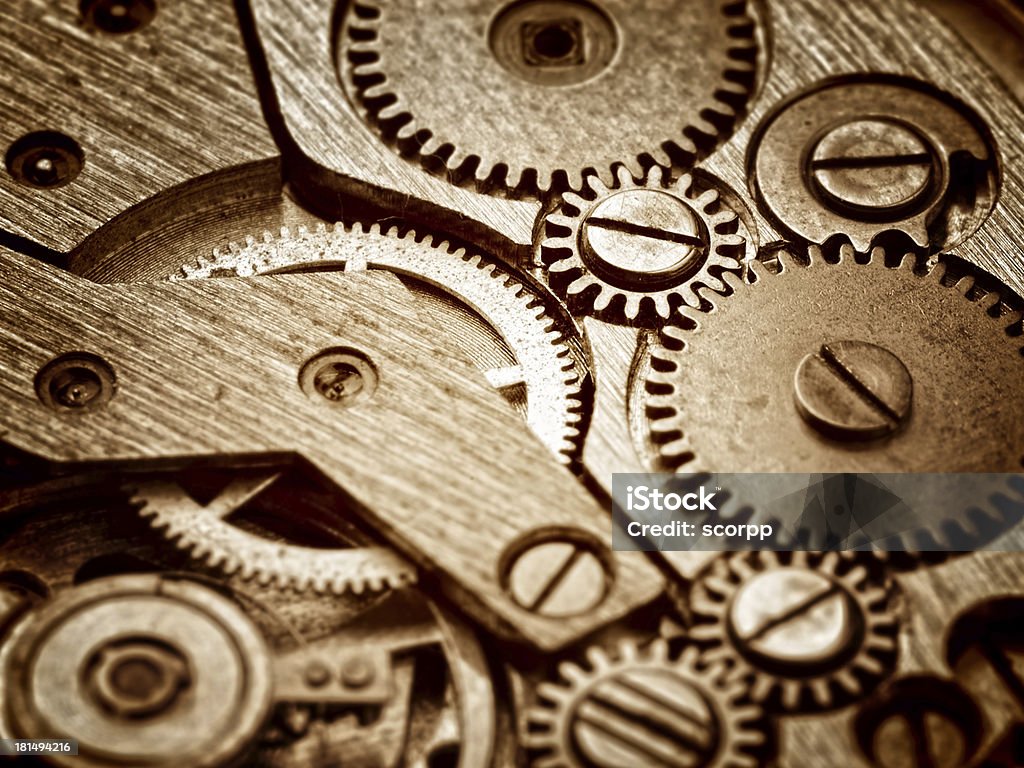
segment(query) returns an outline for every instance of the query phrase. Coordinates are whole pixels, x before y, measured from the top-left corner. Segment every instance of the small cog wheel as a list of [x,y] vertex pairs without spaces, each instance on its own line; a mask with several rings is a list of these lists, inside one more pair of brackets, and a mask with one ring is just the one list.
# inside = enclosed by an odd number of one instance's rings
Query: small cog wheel
[[730,669],[730,677],[750,683],[750,698],[761,704],[791,711],[809,705],[825,709],[855,698],[864,693],[866,680],[883,677],[896,651],[896,616],[888,609],[888,592],[871,583],[866,566],[853,564],[834,551],[818,558],[805,552],[794,552],[786,561],[773,551],[737,553],[716,561],[693,585],[689,604],[696,621],[689,636],[706,647],[700,658],[709,663],[725,663]]
[[700,768],[752,768],[759,764],[755,753],[767,742],[759,707],[740,703],[746,688],[740,683],[723,683],[721,666],[699,666],[697,648],[688,647],[678,659],[671,658],[667,640],[659,639],[642,648],[631,642],[620,643],[616,657],[595,646],[586,652],[589,669],[567,662],[559,666],[560,682],[540,684],[536,693],[540,702],[526,713],[525,747],[539,755],[532,764],[538,768],[620,768],[624,766],[659,765]]
[[371,122],[402,152],[457,181],[518,194],[537,194],[560,188],[580,189],[586,172],[607,173],[614,163],[625,162],[637,175],[651,164],[684,166],[710,151],[739,119],[754,84],[756,63],[755,25],[743,0],[531,0],[506,2],[450,0],[360,0],[350,6],[339,40],[339,70],[352,102],[362,106]]
[[738,215],[724,206],[716,189],[697,194],[691,174],[685,174],[673,183],[666,180],[661,168],[651,168],[641,183],[637,183],[626,168],[617,168],[618,185],[610,189],[595,177],[587,179],[592,200],[573,193],[564,194],[562,207],[545,218],[547,236],[541,243],[541,258],[548,265],[550,284],[565,297],[573,311],[614,322],[647,326],[668,320],[681,305],[699,308],[707,303],[700,290],[726,291],[723,273],[740,269],[746,239],[737,233]]
[[257,627],[237,605],[217,591],[188,580],[147,574],[102,578],[71,589],[26,614],[0,647],[0,735],[7,738],[38,739],[60,736],[78,741],[77,756],[52,755],[57,764],[95,768],[132,765],[208,768],[240,764],[256,743],[273,704],[273,666],[270,653]]
[[300,270],[342,268],[347,272],[381,268],[397,275],[423,304],[424,310],[438,319],[448,333],[456,334],[488,379],[523,415],[529,427],[561,463],[569,464],[577,450],[582,409],[581,365],[539,293],[485,256],[411,231],[402,233],[395,227],[384,231],[377,223],[366,227],[357,223],[348,228],[340,224],[300,230],[294,234],[285,228],[277,237],[268,233],[214,252],[213,257],[182,268],[183,276],[188,279],[282,273]]

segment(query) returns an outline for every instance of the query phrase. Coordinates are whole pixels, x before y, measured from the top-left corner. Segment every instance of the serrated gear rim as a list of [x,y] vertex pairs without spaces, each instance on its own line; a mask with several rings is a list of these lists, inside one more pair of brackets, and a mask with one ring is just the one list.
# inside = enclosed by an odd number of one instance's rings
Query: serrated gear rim
[[[756,71],[757,42],[754,19],[745,0],[709,0],[706,11],[717,18],[703,21],[704,33],[692,35],[703,39],[701,64],[708,70],[699,76],[692,74],[694,63],[679,72],[679,77],[664,76],[662,82],[684,81],[697,95],[670,128],[661,129],[647,141],[637,141],[635,130],[623,131],[622,141],[633,146],[603,150],[603,158],[595,148],[608,146],[607,136],[597,135],[582,143],[581,157],[572,163],[565,162],[566,148],[563,140],[549,162],[510,157],[508,141],[485,152],[441,132],[442,126],[428,124],[414,106],[420,95],[402,93],[403,88],[393,82],[395,65],[386,61],[386,47],[381,40],[381,30],[390,23],[388,3],[383,0],[362,0],[352,5],[362,12],[349,11],[338,48],[349,60],[340,62],[343,82],[370,120],[379,126],[398,123],[384,132],[396,140],[403,151],[426,163],[444,153],[445,174],[457,180],[472,179],[477,185],[530,194],[544,194],[559,186],[561,176],[567,189],[580,189],[587,173],[607,174],[615,163],[624,163],[638,176],[650,165],[677,166],[688,165],[709,152],[737,122],[750,95]],[[640,37],[664,26],[665,8],[651,9],[658,19],[641,21],[642,9],[622,3],[619,37]],[[679,34],[683,50],[678,57],[662,56],[667,63],[686,59],[688,35]],[[521,119],[524,111],[532,107],[537,91],[534,85],[533,98],[525,100],[521,110],[513,109],[512,119]],[[417,21],[417,35],[407,39],[423,38],[421,26],[430,20],[405,9]],[[561,89],[560,98],[575,96],[581,85]],[[466,66],[452,81],[462,81],[465,71],[480,71],[480,67]],[[616,111],[632,115],[637,113],[614,100]],[[644,94],[638,104],[657,100],[661,94]],[[585,83],[601,85],[608,72]],[[619,84],[630,98],[637,89]],[[606,14],[616,15],[603,2],[601,10]],[[444,16],[444,8],[433,8],[431,12]],[[607,120],[597,124],[607,129]],[[504,71],[495,63],[496,73]]]
[[390,226],[354,224],[348,228],[339,223],[331,227],[321,223],[312,229],[302,227],[294,234],[284,227],[277,236],[265,231],[261,238],[249,237],[244,244],[232,244],[226,249],[215,249],[213,256],[182,267],[182,277],[189,279],[217,277],[227,271],[242,276],[265,274],[301,266],[341,264],[347,272],[379,267],[422,280],[472,309],[501,337],[522,371],[527,400],[527,425],[561,464],[570,464],[577,453],[583,409],[581,379],[569,347],[540,298],[493,260],[443,240]]

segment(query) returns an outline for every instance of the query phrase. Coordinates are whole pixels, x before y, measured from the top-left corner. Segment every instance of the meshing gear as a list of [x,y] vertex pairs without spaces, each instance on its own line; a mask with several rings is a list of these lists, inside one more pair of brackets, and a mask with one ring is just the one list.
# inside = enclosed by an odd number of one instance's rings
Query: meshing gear
[[354,101],[362,105],[371,121],[398,149],[459,182],[476,183],[487,189],[533,194],[566,187],[579,190],[588,169],[605,175],[614,163],[623,162],[637,175],[653,163],[684,166],[708,152],[735,124],[753,85],[756,56],[753,21],[746,13],[746,3],[721,0],[602,0],[599,4],[565,0],[534,0],[518,3],[442,0],[425,5],[415,0],[363,0],[352,4],[344,21],[340,47],[342,77]]
[[273,473],[236,479],[209,502],[201,504],[179,485],[168,481],[153,480],[138,483],[133,500],[140,508],[140,514],[167,538],[192,557],[223,573],[277,588],[331,594],[378,592],[411,584],[416,580],[416,570],[392,550],[380,547],[314,548],[266,537],[233,523],[230,516],[256,497],[276,480],[277,475]]
[[692,587],[689,604],[696,620],[689,635],[707,648],[701,658],[710,663],[725,663],[730,669],[732,678],[747,681],[752,700],[788,711],[807,706],[826,708],[862,694],[865,678],[881,678],[895,653],[896,618],[889,609],[886,589],[871,583],[866,567],[851,564],[834,551],[820,558],[798,551],[788,557],[768,551],[734,554],[714,562]]
[[549,270],[549,279],[576,314],[591,314],[608,321],[649,326],[664,323],[682,306],[702,307],[710,292],[724,291],[723,273],[740,269],[745,240],[737,232],[738,216],[722,204],[717,189],[697,193],[692,175],[686,174],[671,183],[659,168],[652,168],[639,184],[624,167],[617,170],[617,186],[610,188],[596,178],[588,178],[589,196],[566,192],[561,207],[545,219],[547,237],[541,242],[541,255]]
[[[665,328],[647,381],[651,433],[665,467],[684,471],[787,472],[1019,472],[1024,454],[1024,398],[1018,397],[1024,374],[1019,311],[970,277],[946,279],[949,268],[967,269],[951,256],[918,270],[910,255],[893,265],[879,248],[863,259],[845,245],[828,260],[820,248],[811,248],[808,265],[782,253],[777,274],[758,261],[751,264],[752,285],[727,274],[733,292],[728,297],[713,297],[714,308],[703,314],[684,309],[681,322]],[[727,359],[735,362],[728,374],[750,379],[725,388],[716,374]]]
[[765,741],[758,707],[739,703],[745,689],[741,683],[723,683],[721,666],[699,666],[697,648],[688,648],[679,658],[671,658],[667,642],[660,639],[642,648],[628,641],[619,645],[614,656],[595,646],[587,650],[588,669],[565,661],[559,668],[561,681],[539,685],[537,693],[541,703],[526,712],[525,747],[538,754],[532,764],[538,768],[617,768],[621,766],[662,765],[698,768],[752,768],[760,763],[754,753]]

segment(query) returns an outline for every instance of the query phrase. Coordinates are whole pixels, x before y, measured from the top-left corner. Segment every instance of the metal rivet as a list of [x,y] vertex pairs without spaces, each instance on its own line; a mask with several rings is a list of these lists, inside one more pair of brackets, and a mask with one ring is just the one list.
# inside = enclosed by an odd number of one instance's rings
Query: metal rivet
[[729,630],[741,652],[748,656],[757,656],[762,662],[790,667],[815,667],[842,658],[856,639],[855,627],[857,620],[854,603],[842,587],[821,574],[799,568],[780,568],[753,576],[738,591],[731,604],[728,616]]
[[507,572],[506,583],[508,592],[516,603],[527,610],[548,617],[566,617],[581,614],[593,609],[603,601],[610,587],[610,577],[603,560],[591,546],[560,535],[528,545],[512,559]]
[[673,194],[659,190],[638,189],[623,191],[609,196],[588,213],[581,228],[581,252],[588,267],[609,282],[620,287],[653,290],[678,283],[683,278],[700,267],[706,253],[709,238],[701,218],[685,201]]
[[346,661],[341,670],[341,678],[344,685],[350,688],[363,688],[372,683],[375,675],[373,666],[367,659],[361,656],[354,656]]
[[583,32],[582,25],[578,19],[570,18],[543,20],[542,22],[528,21],[523,23],[520,29],[524,61],[528,64],[538,66],[574,66],[584,63],[585,48],[582,38]]
[[309,687],[318,688],[325,686],[331,679],[331,674],[330,670],[326,664],[320,661],[315,660],[309,662],[304,669],[303,676],[304,680]]
[[805,357],[798,366],[794,383],[797,410],[810,425],[827,436],[847,440],[869,440],[892,434],[905,422],[911,411],[913,385],[910,372],[896,355],[879,346],[864,341],[838,341],[822,345],[818,351]]
[[818,142],[810,158],[810,171],[816,192],[823,202],[840,212],[856,217],[905,215],[907,211],[929,201],[936,182],[937,163],[929,143],[911,127],[895,120],[879,119],[859,119],[835,127]]

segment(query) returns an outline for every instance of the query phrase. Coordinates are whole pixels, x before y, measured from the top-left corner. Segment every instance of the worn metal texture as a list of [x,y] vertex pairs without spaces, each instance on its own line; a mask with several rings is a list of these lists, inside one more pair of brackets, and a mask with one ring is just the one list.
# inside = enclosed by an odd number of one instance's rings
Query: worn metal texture
[[0,230],[63,254],[116,216],[161,191],[223,169],[278,155],[261,115],[259,101],[231,3],[162,2],[152,23],[130,34],[112,34],[84,25],[78,3],[71,0],[16,0],[0,8],[0,68],[5,74],[0,80],[0,141],[5,147],[29,131],[48,130],[66,134],[79,144],[85,157],[81,173],[73,183],[58,189],[30,189],[5,174],[0,177]]
[[[235,768],[1017,768],[1024,763],[1024,399],[1024,126],[1021,8],[1011,0],[874,0],[832,4],[809,0],[310,0],[15,0],[0,9],[0,628],[0,738],[77,738],[80,756],[41,755],[29,764]],[[775,552],[724,543],[725,551],[613,552],[612,474],[692,471],[931,472],[926,519],[884,514],[864,529],[899,552],[827,551],[850,511],[787,496],[804,513]],[[757,501],[716,487],[713,522],[762,521]],[[1002,473],[998,493],[980,498],[957,472]]]

